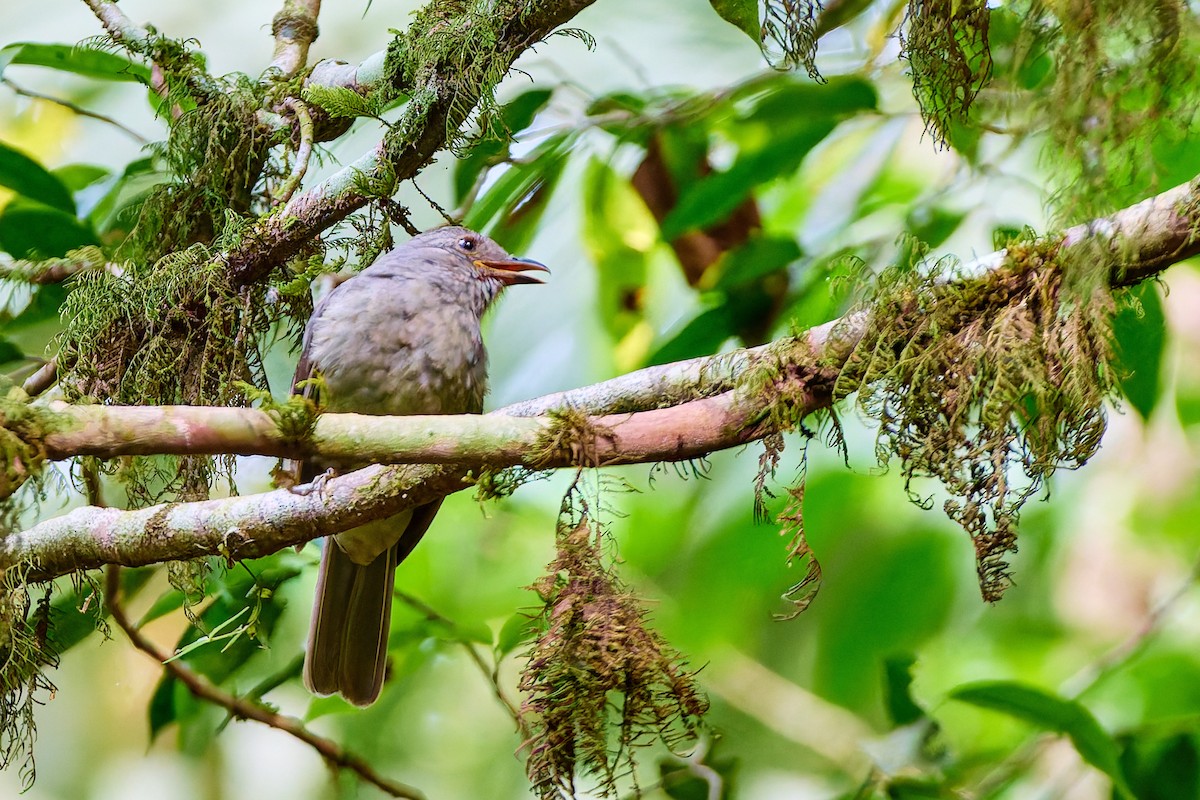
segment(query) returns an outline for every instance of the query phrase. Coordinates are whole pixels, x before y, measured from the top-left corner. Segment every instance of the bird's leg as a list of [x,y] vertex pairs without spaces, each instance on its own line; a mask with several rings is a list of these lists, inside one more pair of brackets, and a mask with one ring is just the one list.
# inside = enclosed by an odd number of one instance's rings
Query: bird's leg
[[322,492],[327,481],[336,476],[338,471],[331,467],[324,472],[318,475],[310,482],[290,487],[288,491],[301,496],[307,496],[313,493],[318,493]]

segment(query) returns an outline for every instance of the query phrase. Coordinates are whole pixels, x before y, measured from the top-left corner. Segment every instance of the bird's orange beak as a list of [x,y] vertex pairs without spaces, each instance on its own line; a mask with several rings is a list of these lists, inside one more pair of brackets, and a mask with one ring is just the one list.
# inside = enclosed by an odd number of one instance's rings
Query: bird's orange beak
[[549,273],[550,271],[545,265],[533,260],[513,257],[507,260],[474,260],[474,264],[482,273],[497,280],[506,285],[521,284],[540,284],[544,282],[540,279],[523,273],[531,270]]

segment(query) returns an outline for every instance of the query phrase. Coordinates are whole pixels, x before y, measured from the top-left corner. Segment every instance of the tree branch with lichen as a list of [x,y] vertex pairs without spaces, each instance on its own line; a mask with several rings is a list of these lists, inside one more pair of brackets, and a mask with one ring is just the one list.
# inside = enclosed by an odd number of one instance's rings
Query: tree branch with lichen
[[[31,579],[39,580],[108,563],[135,565],[212,555],[233,559],[255,557],[391,515],[465,487],[469,466],[521,464],[535,468],[689,459],[781,431],[832,402],[831,386],[869,326],[870,313],[860,311],[796,337],[753,349],[649,368],[603,383],[516,404],[489,415],[398,418],[328,415],[318,417],[309,436],[283,433],[269,412],[239,409],[127,408],[53,406],[39,413],[61,416],[36,445],[50,458],[78,454],[234,452],[274,455],[318,455],[331,459],[425,462],[427,466],[373,466],[335,478],[307,494],[281,490],[243,497],[161,505],[134,511],[85,507],[6,537],[0,547],[0,566],[32,562]],[[1200,252],[1200,182],[1193,181],[1109,216],[1069,230],[1043,246],[1060,254],[1108,252],[1120,265],[1111,269],[1114,284],[1150,278],[1171,264]],[[1013,254],[1002,251],[977,261],[976,282],[1005,268]],[[750,390],[747,380],[766,367],[770,378]]]

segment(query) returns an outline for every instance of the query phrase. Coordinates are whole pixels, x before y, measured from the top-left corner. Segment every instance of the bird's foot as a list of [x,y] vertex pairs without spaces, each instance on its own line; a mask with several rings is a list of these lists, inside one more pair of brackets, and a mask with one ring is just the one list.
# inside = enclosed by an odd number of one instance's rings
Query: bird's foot
[[305,496],[309,496],[310,494],[323,492],[326,483],[337,474],[336,469],[330,468],[323,473],[317,476],[308,483],[297,485],[289,488],[289,491],[296,495]]

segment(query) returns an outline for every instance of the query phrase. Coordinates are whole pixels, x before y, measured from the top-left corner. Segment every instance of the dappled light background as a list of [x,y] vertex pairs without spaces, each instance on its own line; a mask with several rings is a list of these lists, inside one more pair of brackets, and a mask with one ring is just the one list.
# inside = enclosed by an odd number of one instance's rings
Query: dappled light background
[[[849,461],[827,445],[829,426],[790,436],[769,506],[776,514],[807,453],[806,528],[825,578],[813,606],[792,621],[784,594],[801,577],[775,524],[755,520],[753,489],[760,448],[755,444],[690,466],[624,467],[587,480],[602,496],[621,572],[668,641],[685,655],[713,702],[706,756],[740,797],[761,800],[850,797],[870,766],[887,774],[920,776],[943,767],[1006,797],[1108,798],[1111,785],[1065,741],[1047,740],[1026,722],[947,698],[953,688],[978,679],[1015,679],[1082,699],[1109,732],[1195,757],[1200,704],[1200,596],[1190,583],[1199,552],[1200,275],[1183,263],[1149,290],[1145,314],[1165,317],[1165,345],[1144,368],[1162,372],[1148,420],[1127,402],[1110,410],[1108,435],[1098,456],[1082,470],[1055,475],[1048,494],[1023,510],[1012,588],[997,605],[979,600],[971,541],[940,512],[943,497],[933,483],[912,486],[917,497],[933,496],[933,511],[910,503],[901,478],[874,462],[874,433],[849,405],[839,410]],[[392,676],[379,703],[367,710],[309,696],[293,678],[265,698],[433,799],[528,797],[519,734],[460,641],[493,647],[507,621],[537,603],[529,587],[553,556],[555,518],[571,475],[559,474],[525,486],[510,499],[480,505],[468,491],[450,497],[428,537],[399,571],[397,586],[449,621],[435,622],[402,602],[394,609]],[[880,110],[840,126],[794,169],[757,192],[765,232],[794,238],[803,254],[787,268],[796,287],[819,256],[855,251],[875,270],[895,259],[903,231],[965,261],[995,250],[995,232],[1050,226],[1053,158],[1041,139],[982,134],[975,165],[928,137],[879,14],[870,13],[823,39],[818,62],[827,75],[869,74]],[[597,129],[580,136],[524,253],[552,266],[548,285],[510,293],[487,325],[492,371],[491,407],[605,379],[651,362],[659,351],[693,355],[697,344],[680,333],[715,302],[710,287],[692,288],[642,200],[625,184],[611,190],[600,213],[587,208],[599,168],[627,178],[643,156]],[[275,730],[233,721],[174,688],[172,716],[151,733],[160,668],[115,631],[108,642],[92,636],[68,652],[53,676],[59,691],[38,713],[37,778],[29,799],[376,797],[379,792],[328,770],[316,753]],[[499,92],[503,102],[535,87],[558,88],[513,152],[520,159],[557,130],[577,124],[602,94],[730,87],[766,69],[756,49],[703,2],[604,0],[574,20],[597,39],[594,52],[572,37],[555,37],[522,58]],[[127,16],[199,42],[213,71],[257,74],[270,61],[272,3],[122,1]],[[54,168],[80,162],[118,170],[138,153],[138,143],[113,127],[0,87],[0,140]],[[263,649],[224,684],[240,692],[298,663],[308,620],[318,552],[314,544],[284,559],[304,575],[281,586],[282,614]],[[387,45],[389,27],[404,28],[416,2],[326,3],[310,61],[334,57],[354,62]],[[3,74],[18,85],[105,110],[151,141],[165,136],[135,84],[107,86],[32,67],[11,66]],[[66,0],[4,0],[0,45],[22,41],[74,42],[98,35],[99,26],[83,4]],[[640,258],[644,286],[633,318],[606,298],[603,244],[615,236]],[[379,139],[379,122],[362,120],[321,154],[320,176],[350,162]],[[823,322],[841,310],[795,296],[768,335]],[[416,181],[425,194],[453,209],[453,157],[446,153]],[[282,334],[266,358],[272,392],[286,395],[296,355]],[[178,610],[147,624],[147,635],[172,648],[189,624]],[[242,458],[238,489],[246,493],[268,489],[270,460]],[[911,700],[937,722],[897,726],[905,669],[911,669]],[[423,228],[442,220],[417,191],[405,184],[397,197]],[[28,353],[46,345],[54,322],[11,334]],[[643,787],[677,760],[658,750],[643,757]],[[167,581],[161,574],[130,604],[135,617],[148,612]],[[521,648],[501,660],[500,683],[514,697]],[[0,775],[0,796],[15,796],[22,782],[13,769]],[[979,761],[1013,768],[1014,777],[970,772]]]

